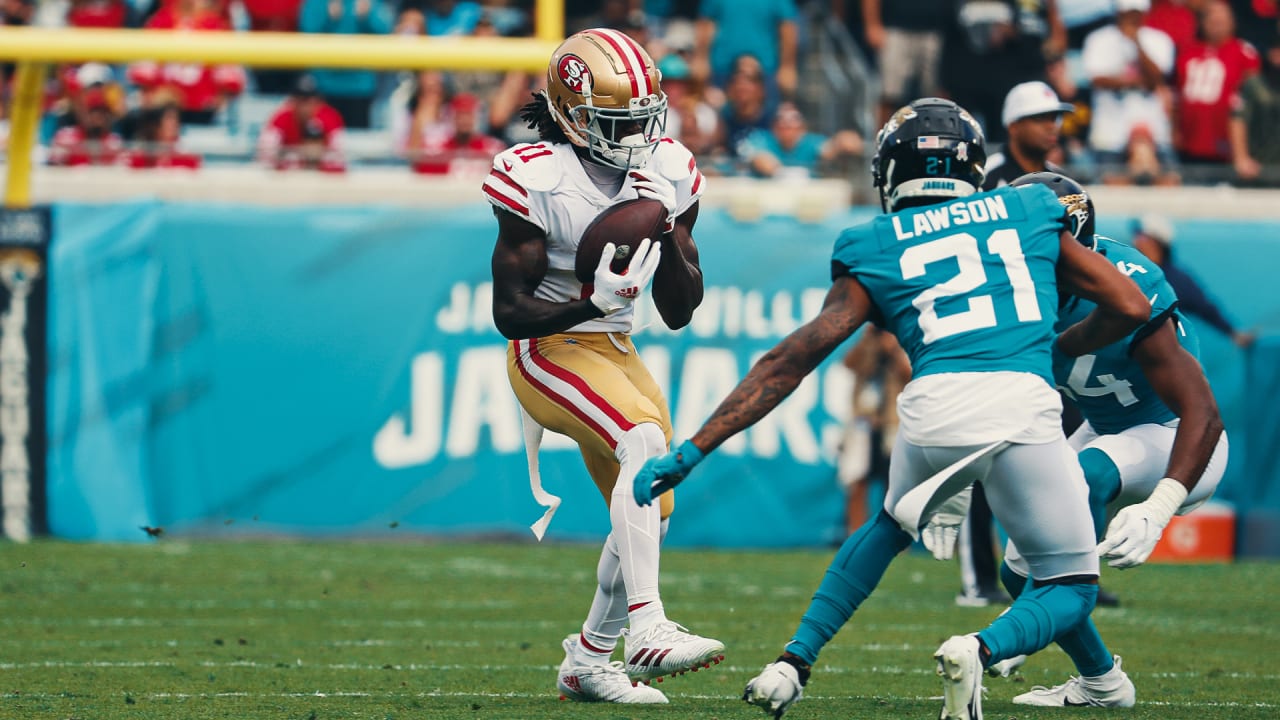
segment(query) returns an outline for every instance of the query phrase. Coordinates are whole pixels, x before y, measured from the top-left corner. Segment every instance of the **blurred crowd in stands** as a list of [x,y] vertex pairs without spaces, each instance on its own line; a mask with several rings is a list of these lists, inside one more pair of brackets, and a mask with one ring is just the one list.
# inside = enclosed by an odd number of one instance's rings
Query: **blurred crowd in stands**
[[[982,121],[993,146],[1011,140],[1043,146],[1043,156],[1086,182],[1149,184],[1216,183],[1280,186],[1280,0],[566,0],[566,33],[597,25],[623,31],[647,48],[660,68],[670,103],[668,133],[693,149],[706,173],[790,178],[864,173],[877,129],[894,109],[915,97],[934,94],[952,97]],[[327,69],[271,70],[237,66],[142,62],[116,66],[93,62],[59,68],[48,81],[40,137],[45,162],[58,165],[113,164],[144,168],[255,161],[277,168],[342,172],[354,165],[401,163],[420,173],[466,175],[485,172],[492,154],[509,144],[534,138],[517,111],[545,81],[537,73],[477,71],[383,72]],[[504,37],[531,35],[534,0],[0,0],[0,24],[187,31],[284,32]],[[829,62],[852,63],[872,92],[831,114],[835,101]],[[5,144],[14,66],[0,66],[0,147]],[[833,46],[815,38],[835,32],[857,56],[816,57]],[[1009,92],[1029,82],[1047,98],[1044,105]],[[1042,112],[1010,117],[1010,105]]]

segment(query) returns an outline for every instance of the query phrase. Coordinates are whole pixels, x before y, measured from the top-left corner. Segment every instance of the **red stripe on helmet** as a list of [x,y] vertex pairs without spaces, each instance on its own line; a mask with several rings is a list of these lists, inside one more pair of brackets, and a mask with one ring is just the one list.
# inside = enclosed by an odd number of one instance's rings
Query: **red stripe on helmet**
[[631,84],[632,97],[640,97],[639,75],[643,75],[643,65],[638,74],[635,68],[635,63],[628,57],[628,53],[624,50],[618,39],[613,36],[615,33],[605,30],[592,30],[587,32],[593,36],[602,39],[610,45],[621,59]]

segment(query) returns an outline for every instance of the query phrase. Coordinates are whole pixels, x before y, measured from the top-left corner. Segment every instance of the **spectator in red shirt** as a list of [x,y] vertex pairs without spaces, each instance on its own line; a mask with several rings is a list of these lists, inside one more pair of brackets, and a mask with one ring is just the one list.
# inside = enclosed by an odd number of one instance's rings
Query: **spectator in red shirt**
[[1199,23],[1198,17],[1203,11],[1209,0],[1152,0],[1150,11],[1145,20],[1143,25],[1163,31],[1174,41],[1175,47],[1180,49],[1185,45],[1197,39]]
[[57,131],[52,140],[48,164],[62,166],[109,165],[119,161],[123,147],[123,140],[112,128],[115,118],[106,92],[98,86],[86,91],[77,99],[75,108],[76,122]]
[[128,9],[123,0],[71,0],[66,18],[68,26],[83,28],[123,28],[127,19]]
[[[159,0],[158,4],[151,0],[144,0],[139,4],[143,6],[154,5],[143,17],[144,23],[160,18],[159,22],[168,26],[172,26],[174,16],[186,12],[178,6],[185,4],[187,0]],[[199,4],[205,12],[216,15],[229,29],[232,25],[231,0],[200,0]]]
[[1236,37],[1233,12],[1224,0],[1212,0],[1206,7],[1201,23],[1201,39],[1182,46],[1178,55],[1176,70],[1177,103],[1176,110],[1177,147],[1183,164],[1228,163],[1231,159],[1229,128],[1231,101],[1244,79],[1260,70],[1260,57],[1252,46]]
[[256,31],[294,32],[298,27],[298,21],[302,0],[241,0],[250,22],[250,30]]
[[[477,175],[483,175],[491,164],[494,156],[506,146],[501,140],[485,135],[479,131],[479,100],[473,95],[459,94],[450,101],[449,108],[453,123],[453,133],[442,142],[435,144],[417,143],[418,149],[411,159],[413,171],[424,174],[466,174],[472,170]],[[410,148],[416,144],[411,136]]]
[[110,67],[101,63],[91,62],[78,66],[65,66],[59,69],[57,82],[49,83],[46,87],[46,112],[54,131],[79,125],[85,111],[85,100],[90,92],[96,92],[93,99],[106,103],[106,109],[111,118],[111,128],[125,138],[128,134],[123,126],[127,110],[126,89],[116,81]]
[[[130,64],[128,71],[128,78],[143,90],[145,103],[159,90],[168,89],[178,94],[183,123],[208,124],[229,97],[238,95],[244,90],[246,79],[244,68],[238,65],[205,66],[197,64],[169,63],[162,65],[149,61]],[[157,30],[231,30],[230,25],[219,12],[219,5],[213,0],[177,0],[171,4],[163,7],[147,21],[145,28]]]
[[129,167],[137,169],[158,168],[177,168],[198,169],[203,161],[200,155],[181,151],[178,146],[181,130],[180,110],[176,103],[170,103],[143,109],[139,115],[134,148],[127,154],[126,163]]
[[261,162],[278,170],[295,169],[315,169],[326,172],[344,172],[346,167],[341,145],[345,126],[340,115],[319,95],[314,77],[305,75],[300,78],[291,95],[264,126],[258,142],[258,154]]
[[454,133],[448,106],[451,89],[445,74],[437,70],[426,70],[417,74],[414,91],[407,102],[404,110],[392,117],[392,132],[396,148],[404,152],[411,162],[427,148],[440,147]]

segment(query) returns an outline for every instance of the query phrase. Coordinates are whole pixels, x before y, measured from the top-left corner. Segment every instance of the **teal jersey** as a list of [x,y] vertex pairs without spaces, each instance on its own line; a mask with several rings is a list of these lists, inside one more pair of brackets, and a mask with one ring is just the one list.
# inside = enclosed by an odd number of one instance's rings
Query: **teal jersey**
[[1039,184],[1022,187],[1005,187],[940,204],[902,210],[844,231],[834,244],[832,277],[850,273],[868,290],[884,327],[894,333],[910,358],[914,378],[936,373],[1013,371],[1037,374],[1052,386],[1051,344],[1058,303],[1055,268],[1067,215],[1052,190]]
[[[1076,358],[1068,357],[1054,349],[1053,367],[1056,384],[1077,406],[1083,416],[1099,434],[1113,434],[1141,424],[1164,424],[1177,418],[1176,414],[1163,403],[1146,379],[1142,369],[1132,356],[1133,346],[1173,317],[1179,342],[1197,359],[1199,354],[1198,340],[1192,328],[1177,310],[1177,297],[1158,265],[1131,246],[1099,236],[1097,251],[1137,283],[1152,305],[1149,321],[1125,338],[1094,353]],[[1081,320],[1095,308],[1095,304],[1087,300],[1072,297],[1062,306],[1056,328],[1058,332]]]

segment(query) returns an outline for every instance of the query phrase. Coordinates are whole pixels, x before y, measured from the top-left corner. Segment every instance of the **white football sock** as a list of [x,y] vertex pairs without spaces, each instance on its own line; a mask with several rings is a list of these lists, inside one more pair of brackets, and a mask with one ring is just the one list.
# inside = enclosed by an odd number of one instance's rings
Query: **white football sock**
[[1100,691],[1110,691],[1115,689],[1123,684],[1125,676],[1119,664],[1114,664],[1110,670],[1102,675],[1098,676],[1081,676],[1081,682],[1088,688]]
[[605,541],[597,567],[598,584],[592,604],[582,628],[582,636],[592,647],[605,652],[597,653],[578,644],[581,660],[595,664],[607,664],[619,637],[628,620],[626,588],[622,578],[617,545],[611,533]]
[[656,423],[641,423],[624,433],[615,450],[621,469],[611,495],[610,510],[613,537],[617,543],[622,577],[626,588],[628,606],[643,605],[630,615],[632,633],[642,632],[650,625],[665,619],[659,595],[659,551],[661,524],[659,502],[642,508],[634,501],[632,481],[645,461],[666,452],[665,436]]

